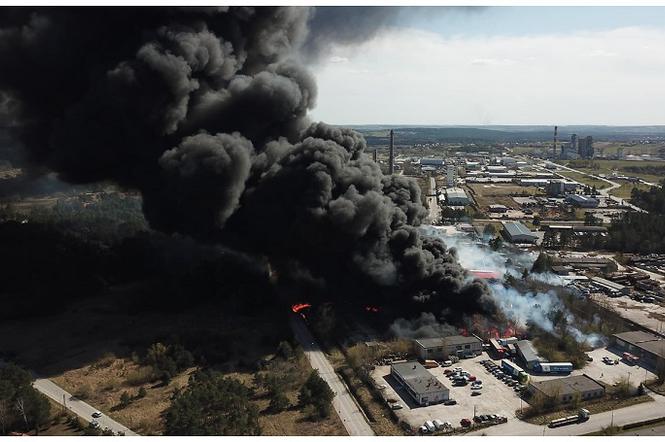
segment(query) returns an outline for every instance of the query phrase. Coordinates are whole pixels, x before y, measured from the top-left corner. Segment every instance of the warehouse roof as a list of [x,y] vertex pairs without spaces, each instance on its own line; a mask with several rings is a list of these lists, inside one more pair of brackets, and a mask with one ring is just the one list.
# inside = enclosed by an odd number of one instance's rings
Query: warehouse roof
[[577,375],[568,377],[537,382],[532,382],[531,386],[535,389],[548,396],[555,395],[564,395],[578,393],[584,393],[597,390],[601,387],[604,391],[604,386],[586,375]]
[[538,361],[540,360],[536,352],[533,348],[531,344],[528,340],[520,340],[516,344],[518,351],[526,361]]
[[419,363],[415,361],[409,361],[392,364],[392,369],[409,387],[413,391],[418,394],[433,393],[447,391],[449,390],[440,382],[426,369]]
[[443,338],[437,337],[439,338],[424,338],[416,339],[415,342],[419,345],[424,348],[430,348],[439,347],[443,346]]
[[521,235],[525,235],[533,237],[536,237],[528,228],[521,223],[517,222],[504,222],[504,227],[510,236],[513,237]]
[[655,335],[642,331],[628,331],[630,332],[619,333],[612,336],[627,342],[647,352],[658,355],[661,357],[665,357],[665,339]]
[[473,336],[468,336],[457,335],[453,336],[449,336],[444,338],[446,345],[463,345],[467,344],[478,343],[479,339]]

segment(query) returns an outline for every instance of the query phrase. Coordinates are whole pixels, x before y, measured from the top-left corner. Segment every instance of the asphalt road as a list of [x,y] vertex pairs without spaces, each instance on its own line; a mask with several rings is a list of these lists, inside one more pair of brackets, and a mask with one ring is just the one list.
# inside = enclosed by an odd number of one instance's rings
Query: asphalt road
[[527,435],[563,436],[580,435],[598,431],[613,424],[617,426],[654,419],[665,416],[665,397],[657,394],[651,394],[655,401],[640,404],[607,412],[592,415],[588,421],[578,424],[572,424],[556,428],[550,428],[545,425],[538,425],[530,424],[513,417],[506,423],[469,433],[471,435],[478,435],[482,434],[493,435],[528,436]]
[[335,394],[333,401],[333,406],[344,426],[350,436],[373,436],[374,432],[369,425],[359,407],[354,400],[344,384],[337,375],[304,323],[299,316],[294,315],[291,319],[291,326],[295,336],[303,349],[313,368],[318,370],[319,374],[328,384]]
[[94,419],[91,414],[98,410],[86,403],[80,400],[75,398],[70,394],[58,386],[50,380],[41,378],[42,379],[36,379],[33,385],[38,391],[47,396],[56,402],[62,404],[64,399],[65,404],[69,410],[76,414],[85,421],[90,422],[94,420],[98,421],[102,429],[106,428],[110,429],[116,433],[123,432],[127,436],[137,436],[139,435],[126,427],[103,414],[99,419]]

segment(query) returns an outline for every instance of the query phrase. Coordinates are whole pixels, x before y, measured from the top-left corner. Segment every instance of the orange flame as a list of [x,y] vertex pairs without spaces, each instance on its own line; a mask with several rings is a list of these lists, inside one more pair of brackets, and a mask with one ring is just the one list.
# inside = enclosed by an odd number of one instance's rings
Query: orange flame
[[303,310],[311,307],[311,304],[305,303],[299,303],[298,304],[294,304],[291,308],[294,313],[299,313]]

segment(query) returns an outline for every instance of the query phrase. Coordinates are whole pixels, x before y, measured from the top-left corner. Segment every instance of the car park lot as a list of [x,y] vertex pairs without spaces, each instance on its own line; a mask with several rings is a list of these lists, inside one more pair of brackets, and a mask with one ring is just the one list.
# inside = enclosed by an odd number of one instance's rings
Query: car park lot
[[[483,360],[490,358],[484,353],[482,355],[471,359],[463,359],[449,367],[439,367],[428,370],[450,390],[450,399],[457,401],[455,405],[436,404],[425,407],[416,405],[402,388],[392,380],[390,373],[390,366],[377,366],[373,372],[372,376],[377,385],[382,386],[382,393],[385,399],[399,403],[404,407],[394,412],[400,417],[416,429],[423,425],[425,421],[439,420],[452,423],[453,427],[460,427],[460,421],[465,418],[471,420],[474,416],[474,407],[476,415],[489,414],[494,414],[514,419],[516,410],[520,408],[520,398],[513,389],[492,375],[479,363]],[[448,370],[459,367],[482,382],[482,389],[472,391],[470,383],[465,386],[453,386],[453,381],[444,375],[444,370]],[[481,395],[471,396],[473,391],[480,391]]]

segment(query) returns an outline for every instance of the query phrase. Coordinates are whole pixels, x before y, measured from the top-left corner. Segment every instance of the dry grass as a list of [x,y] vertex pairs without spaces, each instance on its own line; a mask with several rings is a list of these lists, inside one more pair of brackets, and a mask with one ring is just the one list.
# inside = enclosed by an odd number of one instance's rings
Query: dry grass
[[[628,407],[642,403],[654,401],[653,398],[647,395],[641,395],[623,399],[611,398],[605,398],[592,401],[581,402],[580,406],[589,410],[592,414],[596,414],[612,410]],[[563,409],[552,412],[534,416],[524,419],[527,422],[538,425],[546,425],[553,420],[576,414],[577,409]],[[519,411],[516,413],[519,415]]]
[[512,209],[519,209],[518,204],[513,200],[512,196],[527,196],[540,195],[541,193],[536,187],[525,187],[512,184],[496,184],[474,183],[467,185],[478,206],[482,208],[486,208],[491,204],[502,204]]
[[136,382],[135,374],[145,369],[129,359],[115,359],[111,362],[108,354],[98,361],[78,369],[70,370],[59,376],[50,379],[66,390],[77,392],[83,389],[89,392],[89,396],[84,400],[114,419],[141,434],[148,435],[162,433],[164,425],[162,414],[170,404],[170,398],[174,391],[185,386],[194,369],[190,369],[174,378],[168,386],[162,386],[158,383],[143,384],[147,392],[146,397],[134,399],[128,407],[124,408],[118,407],[122,393],[126,392],[135,398],[140,387]]

